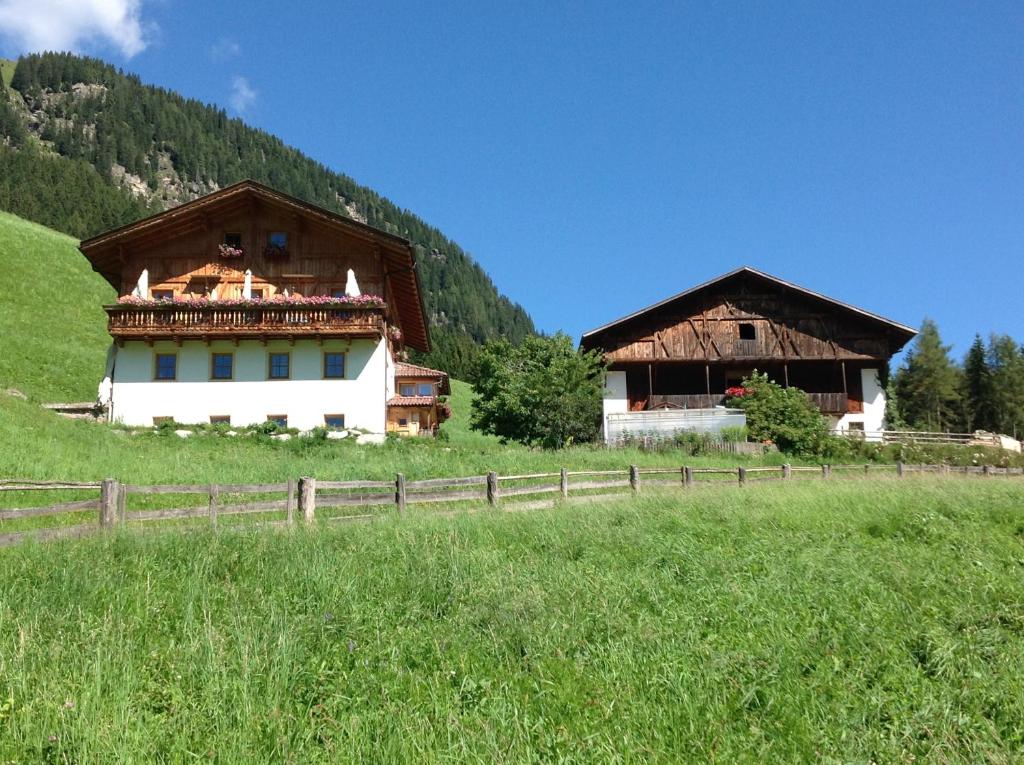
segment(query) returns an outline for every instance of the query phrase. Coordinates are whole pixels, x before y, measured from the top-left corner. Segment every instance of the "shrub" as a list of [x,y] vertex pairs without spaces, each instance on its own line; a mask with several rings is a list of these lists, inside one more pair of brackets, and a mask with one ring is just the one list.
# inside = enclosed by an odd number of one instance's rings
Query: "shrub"
[[819,455],[827,448],[828,428],[827,422],[803,391],[797,388],[784,388],[770,380],[767,375],[754,372],[750,378],[743,380],[742,395],[729,395],[728,404],[743,409],[746,414],[750,437],[756,441],[769,441],[775,443],[781,451],[792,454]]

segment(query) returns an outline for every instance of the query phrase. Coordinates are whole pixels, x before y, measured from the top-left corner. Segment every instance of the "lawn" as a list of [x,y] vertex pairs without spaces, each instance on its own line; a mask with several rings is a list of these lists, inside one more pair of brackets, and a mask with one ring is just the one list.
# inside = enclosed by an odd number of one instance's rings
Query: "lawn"
[[0,759],[13,761],[88,762],[217,761],[360,762],[687,761],[754,762],[1010,762],[1024,747],[1024,528],[1021,483],[997,480],[908,479],[896,481],[714,487],[679,495],[521,513],[487,513],[442,519],[419,513],[363,525],[304,530],[119,536],[0,550]]

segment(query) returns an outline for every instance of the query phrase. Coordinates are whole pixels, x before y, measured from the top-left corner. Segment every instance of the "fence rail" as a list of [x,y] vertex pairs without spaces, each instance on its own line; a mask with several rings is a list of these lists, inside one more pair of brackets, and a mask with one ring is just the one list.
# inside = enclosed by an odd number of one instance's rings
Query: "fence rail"
[[[29,491],[98,492],[98,496],[30,507],[0,508],[0,522],[60,516],[69,521],[84,521],[83,513],[93,512],[93,521],[0,533],[0,548],[30,540],[44,541],[76,537],[121,526],[205,518],[215,529],[223,516],[283,513],[283,519],[271,521],[273,525],[294,526],[301,514],[302,522],[367,520],[380,514],[334,515],[316,510],[392,506],[402,515],[410,505],[472,502],[494,507],[512,499],[533,498],[525,503],[513,503],[511,507],[548,506],[572,496],[585,499],[607,494],[640,493],[645,485],[692,488],[700,484],[713,484],[800,480],[800,476],[829,480],[837,477],[862,478],[886,474],[901,478],[914,473],[990,477],[1024,476],[1024,469],[983,466],[915,465],[899,463],[885,465],[875,464],[803,466],[703,467],[637,467],[615,470],[580,470],[500,476],[494,471],[482,476],[436,478],[407,481],[402,473],[392,481],[370,480],[334,481],[305,477],[280,483],[157,485],[126,484],[110,479],[97,483],[0,479],[0,493]],[[207,501],[180,507],[128,510],[130,497],[203,496]]]

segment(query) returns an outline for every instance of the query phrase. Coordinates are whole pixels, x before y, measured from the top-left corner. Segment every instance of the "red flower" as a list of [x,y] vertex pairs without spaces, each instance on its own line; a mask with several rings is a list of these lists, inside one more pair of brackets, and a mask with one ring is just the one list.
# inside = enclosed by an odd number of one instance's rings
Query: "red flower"
[[756,392],[753,388],[740,386],[733,386],[726,389],[725,395],[730,398],[740,398],[752,395]]

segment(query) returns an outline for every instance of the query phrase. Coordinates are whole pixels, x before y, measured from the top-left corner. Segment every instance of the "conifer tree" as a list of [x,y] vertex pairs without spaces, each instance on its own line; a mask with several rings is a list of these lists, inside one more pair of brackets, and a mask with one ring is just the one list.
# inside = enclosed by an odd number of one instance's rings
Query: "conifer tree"
[[938,328],[934,321],[925,318],[913,348],[908,352],[904,365],[897,374],[895,385],[902,415],[911,427],[931,431],[945,431],[955,429],[959,423],[959,397],[960,371],[949,357],[950,347],[942,343]]
[[980,336],[976,335],[975,339],[966,355],[963,368],[962,387],[962,404],[964,424],[967,431],[982,430],[991,431],[997,427],[997,407],[992,372],[989,366],[985,345]]
[[1000,433],[1016,437],[1024,433],[1024,350],[1011,337],[1004,335],[994,335],[990,338],[988,360],[991,371],[994,396],[995,417],[992,429]]

